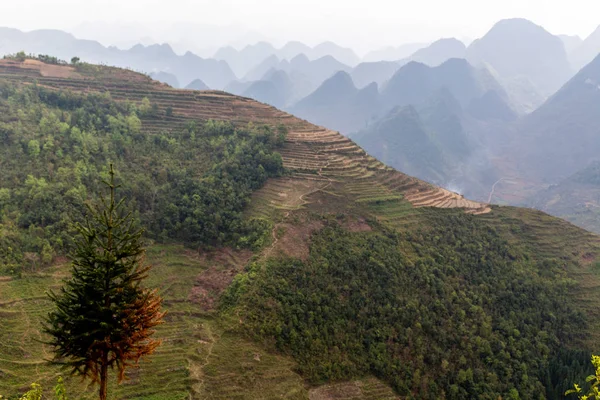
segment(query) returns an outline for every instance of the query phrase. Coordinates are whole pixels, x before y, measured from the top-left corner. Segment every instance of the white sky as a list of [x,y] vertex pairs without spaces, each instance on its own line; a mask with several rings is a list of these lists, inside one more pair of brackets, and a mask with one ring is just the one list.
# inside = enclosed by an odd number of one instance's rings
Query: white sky
[[[1,0],[0,25],[27,30],[46,28],[73,30],[77,33],[93,31],[80,25],[89,22],[118,23],[120,27],[133,24],[139,37],[149,36],[158,41],[169,40],[160,37],[165,26],[181,22],[217,25],[243,25],[280,45],[288,40],[300,40],[312,45],[325,40],[331,40],[361,52],[389,45],[397,45],[408,42],[432,41],[441,37],[474,38],[480,37],[497,21],[504,18],[520,17],[529,19],[556,34],[576,34],[586,38],[600,23],[600,0],[340,0],[51,0]],[[96,35],[131,35],[132,31],[101,29],[99,24],[94,24]],[[219,46],[219,37],[212,40]]]

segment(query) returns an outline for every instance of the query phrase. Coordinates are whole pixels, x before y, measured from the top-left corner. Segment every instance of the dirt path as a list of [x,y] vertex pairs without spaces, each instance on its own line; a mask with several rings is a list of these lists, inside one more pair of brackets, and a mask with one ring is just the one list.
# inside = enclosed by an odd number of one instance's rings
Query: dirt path
[[505,177],[501,178],[493,184],[492,188],[489,195],[487,202],[487,204],[491,204],[492,199],[495,192],[496,186],[503,181],[511,179],[515,179],[513,178],[508,177]]
[[[218,338],[214,334],[209,324],[204,323],[203,326],[207,333],[207,337],[208,341],[199,341],[199,344],[206,346],[207,350],[206,356],[204,358],[203,362],[198,364],[193,361],[188,359],[189,365],[190,377],[198,382],[191,386],[196,395],[201,395],[206,386],[204,374],[204,368],[209,364],[209,360],[212,355],[213,349]],[[192,397],[190,393],[190,400]]]

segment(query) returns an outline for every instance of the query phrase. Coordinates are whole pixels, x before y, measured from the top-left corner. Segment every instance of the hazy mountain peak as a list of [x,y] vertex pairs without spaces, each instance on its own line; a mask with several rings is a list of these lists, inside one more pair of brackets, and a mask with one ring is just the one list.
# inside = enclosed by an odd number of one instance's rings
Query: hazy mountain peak
[[560,38],[551,34],[542,27],[528,20],[520,18],[502,20],[496,23],[486,35],[472,43],[467,50],[467,59],[474,65],[478,66],[488,64],[504,79],[512,79],[524,76],[531,80],[540,92],[549,96],[570,78],[572,71],[566,53],[565,48]]
[[583,44],[583,39],[577,35],[558,35],[562,42],[568,55],[578,48]]
[[295,65],[304,65],[310,63],[310,61],[306,54],[302,53],[297,55],[290,60],[290,64]]
[[600,54],[600,25],[594,32],[587,37],[579,47],[572,51],[570,59],[572,64],[575,69],[579,69],[583,67],[587,64],[594,60],[597,55]]

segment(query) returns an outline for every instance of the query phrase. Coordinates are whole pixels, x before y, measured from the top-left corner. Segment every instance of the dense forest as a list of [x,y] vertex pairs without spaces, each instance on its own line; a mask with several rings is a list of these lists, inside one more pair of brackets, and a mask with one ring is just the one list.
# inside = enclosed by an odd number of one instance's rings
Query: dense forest
[[309,260],[275,259],[253,263],[246,274],[238,276],[223,299],[223,310],[241,315],[250,334],[295,357],[303,374],[315,383],[347,379],[371,373],[387,381],[406,398],[453,399],[513,399],[562,398],[572,382],[580,382],[590,371],[588,352],[569,350],[564,344],[577,342],[587,323],[569,294],[575,283],[567,277],[563,262],[557,260],[535,261],[525,250],[511,246],[494,230],[478,224],[472,216],[439,214],[429,228],[410,233],[400,233],[384,229],[360,233],[349,232],[330,219],[326,227],[312,237]]
[[132,208],[150,237],[163,240],[175,240],[197,246],[211,246],[225,244],[248,247],[260,247],[269,231],[269,223],[263,220],[245,220],[241,214],[253,191],[261,187],[268,178],[283,174],[282,158],[275,150],[284,142],[286,132],[284,127],[252,126],[235,127],[227,122],[192,121],[182,130],[151,134],[143,132],[141,118],[156,118],[172,111],[159,109],[146,98],[137,103],[116,103],[109,94],[82,94],[52,90],[36,85],[26,86],[0,81],[0,168],[0,272],[17,273],[24,268],[34,269],[47,264],[70,247],[73,223],[80,220],[87,201],[93,200],[107,174],[108,163],[115,163],[122,194],[131,200]]

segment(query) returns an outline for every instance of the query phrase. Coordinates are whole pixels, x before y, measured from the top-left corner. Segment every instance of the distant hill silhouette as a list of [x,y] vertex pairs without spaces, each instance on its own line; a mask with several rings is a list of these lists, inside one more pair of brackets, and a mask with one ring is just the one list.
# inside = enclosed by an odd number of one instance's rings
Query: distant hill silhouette
[[198,79],[196,79],[186,86],[185,89],[194,90],[210,90],[210,89],[202,80]]
[[577,49],[583,44],[583,40],[579,36],[575,35],[558,35],[558,36],[561,40],[563,43],[566,52],[569,57],[573,51]]
[[501,98],[508,102],[505,92],[498,82],[493,78],[487,70],[474,68],[464,59],[451,59],[439,66],[433,68],[417,62],[411,62],[399,69],[381,91],[382,103],[388,110],[399,105],[419,104],[424,102],[435,92],[443,88],[447,88],[463,107],[468,107],[472,101],[478,100],[490,90],[496,91]]
[[446,173],[448,166],[444,158],[442,147],[437,141],[432,130],[427,126],[414,106],[399,106],[393,109],[385,116],[370,127],[351,136],[354,140],[370,154],[386,164],[431,182],[444,183],[447,179]]
[[289,111],[316,124],[336,130],[346,134],[366,125],[379,110],[379,95],[376,84],[371,84],[362,89],[357,89],[354,84],[350,75],[346,72],[340,71],[327,80],[314,92],[290,108]]
[[357,65],[351,72],[352,79],[357,87],[361,88],[371,83],[375,82],[380,86],[390,79],[393,75],[402,65],[400,62],[386,61],[379,61],[377,62],[364,62]]
[[421,49],[412,54],[409,59],[412,61],[416,61],[431,66],[437,66],[442,64],[448,60],[454,58],[465,58],[466,54],[466,47],[464,43],[454,38],[448,38],[446,39],[441,39],[433,43],[427,47]]
[[259,42],[253,45],[248,45],[239,51],[230,46],[219,49],[213,57],[214,59],[226,61],[230,66],[237,77],[243,77],[253,68],[270,56],[275,54],[276,50],[270,43],[264,42]]
[[366,54],[363,59],[363,62],[392,61],[398,61],[409,57],[419,50],[428,46],[430,44],[424,43],[411,43],[393,47],[388,47],[377,50],[372,51]]
[[493,166],[479,136],[482,125],[487,126],[490,121],[479,121],[463,110],[459,102],[446,87],[434,91],[422,104],[395,107],[384,116],[364,129],[349,135],[372,155],[380,159],[390,166],[410,171],[422,179],[462,193],[477,193],[484,190],[487,182],[497,180]]
[[600,161],[592,161],[585,167],[572,175],[532,196],[526,204],[556,216],[560,216],[583,228],[593,231],[598,232],[600,227]]
[[[270,70],[274,68],[277,69],[288,70],[289,61],[285,60],[281,61],[277,56],[273,54],[264,59],[264,60],[250,70],[247,74],[243,76],[243,81],[254,81],[259,80]],[[282,68],[280,64],[282,61],[286,66]]]
[[[485,69],[471,67],[465,59],[452,59],[439,66],[433,68],[417,62],[411,62],[401,68],[391,77],[379,92],[376,84],[367,86],[364,91],[359,91],[355,86],[351,76],[346,73],[339,73],[325,82],[314,92],[290,108],[292,112],[314,123],[349,134],[365,127],[365,124],[385,115],[393,108],[410,105],[419,106],[426,102],[442,89],[447,89],[463,108],[475,118],[507,120],[515,119],[516,115],[512,110],[505,91]],[[365,110],[356,110],[356,104],[364,104]]]
[[226,62],[201,58],[189,52],[182,56],[176,54],[168,44],[147,46],[137,45],[127,50],[121,50],[114,47],[105,47],[94,41],[77,39],[72,35],[58,30],[46,30],[34,31],[25,33],[15,29],[0,28],[0,53],[7,54],[23,51],[34,54],[48,54],[69,61],[74,55],[84,61],[134,69],[148,73],[165,71],[176,76],[179,83],[185,86],[195,79],[200,78],[212,88],[221,89],[236,77]]
[[353,50],[339,46],[332,42],[324,42],[312,48],[300,42],[289,42],[281,48],[277,49],[270,44],[265,42],[260,42],[256,44],[247,46],[239,51],[230,46],[219,49],[214,56],[215,59],[227,61],[234,71],[237,77],[244,80],[258,80],[269,68],[274,67],[273,62],[276,58],[281,62],[291,61],[296,57],[303,54],[309,61],[313,61],[326,57],[332,57],[338,62],[352,67],[360,62],[359,57],[355,54]]
[[539,109],[525,117],[515,138],[515,145],[521,150],[519,162],[522,170],[532,177],[550,183],[556,183],[582,169],[592,160],[597,159],[600,152],[600,115],[598,111],[600,107],[600,56],[598,56],[566,84]]
[[172,74],[162,71],[160,72],[155,72],[150,74],[150,77],[155,80],[165,83],[174,88],[179,88],[180,86],[179,82],[176,76]]
[[247,89],[243,91],[243,96],[252,98],[258,101],[280,108],[286,107],[294,94],[294,89],[293,84],[289,77],[285,71],[277,70],[273,69],[266,74],[263,79],[253,82]]
[[579,47],[573,50],[570,54],[570,59],[573,66],[577,71],[589,63],[597,57],[600,53],[600,25],[591,35],[584,40]]
[[328,56],[332,57],[338,61],[351,67],[357,65],[360,61],[359,57],[356,55],[352,49],[342,47],[332,42],[328,41],[329,42],[324,42],[314,47],[311,52],[308,53],[307,56],[312,59],[317,59],[322,58]]
[[282,71],[286,73],[293,86],[293,99],[296,100],[303,98],[312,92],[327,79],[334,75],[338,71],[350,72],[353,68],[341,63],[331,56],[325,56],[315,60],[310,60],[305,54],[299,54],[291,60],[278,60],[276,56],[272,56],[268,58],[247,75],[245,81],[251,81],[264,80],[266,75],[274,70]]
[[506,80],[525,78],[531,81],[536,89],[544,96],[548,96],[552,94],[573,75],[563,43],[560,38],[551,34],[541,27],[525,19],[510,19],[500,21],[482,38],[474,41],[467,49],[467,58],[474,66],[486,65],[495,71],[501,79]]

